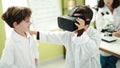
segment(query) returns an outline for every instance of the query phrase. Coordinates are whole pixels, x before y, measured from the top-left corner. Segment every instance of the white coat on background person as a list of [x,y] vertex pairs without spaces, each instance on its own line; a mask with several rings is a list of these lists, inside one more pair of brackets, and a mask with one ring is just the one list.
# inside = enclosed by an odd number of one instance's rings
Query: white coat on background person
[[35,40],[33,40],[33,37],[28,34],[27,33],[27,38],[23,37],[14,31],[12,31],[12,34],[11,34],[9,39],[6,40],[5,48],[4,49],[1,57],[1,61],[0,68],[36,68],[35,62],[35,58],[39,59],[38,58],[39,54],[38,52],[38,48]]
[[[113,10],[113,15],[111,12],[108,8],[109,7],[104,6],[103,8],[99,8],[99,9],[96,15],[96,28],[100,31],[104,28],[106,28],[104,27],[108,24],[113,24],[114,25],[116,30],[120,28],[120,7],[118,7]],[[110,14],[107,14],[108,13]],[[102,14],[103,14],[103,15],[102,16]]]
[[93,27],[89,26],[87,30],[79,37],[77,37],[77,35],[75,33],[66,31],[64,32],[41,32],[40,30],[40,40],[46,42],[54,43],[64,45],[66,49],[66,68],[101,68],[100,63],[100,57],[99,48],[101,39],[100,38],[99,34]]

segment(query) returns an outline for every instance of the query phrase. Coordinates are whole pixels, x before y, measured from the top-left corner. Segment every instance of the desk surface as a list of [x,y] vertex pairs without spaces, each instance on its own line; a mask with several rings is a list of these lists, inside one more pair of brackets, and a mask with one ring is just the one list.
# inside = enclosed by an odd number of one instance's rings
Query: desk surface
[[113,55],[114,56],[118,57],[119,59],[120,57],[120,38],[117,38],[117,41],[109,43],[104,41],[101,41],[100,50]]

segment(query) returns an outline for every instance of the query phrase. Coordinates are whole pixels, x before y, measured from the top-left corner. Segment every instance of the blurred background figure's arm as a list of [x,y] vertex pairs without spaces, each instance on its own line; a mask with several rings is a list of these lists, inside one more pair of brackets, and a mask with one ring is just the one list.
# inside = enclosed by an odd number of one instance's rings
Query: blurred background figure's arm
[[120,37],[120,30],[116,31],[118,32],[113,32],[112,35],[118,37]]

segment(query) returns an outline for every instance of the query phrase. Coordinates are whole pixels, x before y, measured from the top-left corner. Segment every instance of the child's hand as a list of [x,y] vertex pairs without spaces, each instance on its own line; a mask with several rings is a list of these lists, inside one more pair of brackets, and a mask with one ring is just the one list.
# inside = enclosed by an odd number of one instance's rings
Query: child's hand
[[30,29],[29,33],[32,35],[37,35],[37,31],[31,31]]
[[[84,29],[85,28],[85,21],[83,19],[78,18],[76,20],[78,23],[75,23],[75,25],[78,27],[78,30]],[[79,23],[79,24],[78,23]]]
[[[78,27],[78,30],[85,29],[86,30],[87,29],[89,25],[85,25],[85,21],[83,19],[77,18],[76,21],[79,22],[74,24]],[[78,25],[78,23],[79,23],[79,24]]]

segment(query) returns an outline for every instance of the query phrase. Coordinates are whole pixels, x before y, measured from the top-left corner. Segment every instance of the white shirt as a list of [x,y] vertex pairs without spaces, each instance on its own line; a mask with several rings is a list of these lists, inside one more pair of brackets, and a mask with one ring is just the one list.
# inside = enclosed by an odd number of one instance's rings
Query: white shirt
[[38,51],[37,45],[36,43],[34,39],[33,41],[33,37],[29,35],[30,36],[26,35],[29,37],[26,38],[21,36],[14,31],[13,31],[10,37],[8,37],[10,38],[6,40],[5,48],[4,48],[1,58],[1,65],[2,67],[0,68],[36,68],[35,62],[35,58],[38,58],[38,54],[39,56]]
[[81,35],[83,36],[78,37],[72,32],[66,32],[68,31],[62,32],[40,32],[40,40],[42,41],[49,42],[53,43],[60,44],[64,45],[66,49],[66,68],[101,68],[100,63],[100,54],[99,52],[100,40],[101,42],[100,37],[98,33],[94,28],[90,27]]

